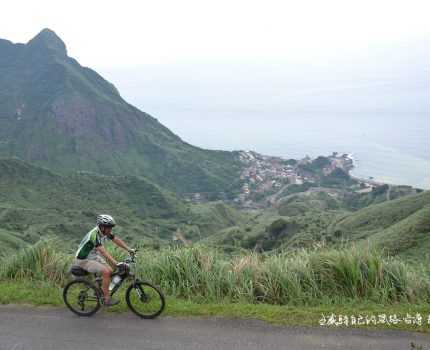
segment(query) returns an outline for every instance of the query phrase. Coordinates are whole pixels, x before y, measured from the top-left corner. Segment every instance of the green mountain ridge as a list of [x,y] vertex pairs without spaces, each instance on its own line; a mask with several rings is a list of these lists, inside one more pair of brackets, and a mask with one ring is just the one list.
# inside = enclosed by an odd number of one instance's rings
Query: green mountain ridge
[[94,225],[95,216],[101,212],[110,213],[118,218],[118,233],[129,241],[142,241],[150,245],[169,244],[177,231],[186,239],[195,242],[202,241],[229,251],[240,249],[261,249],[266,251],[330,245],[342,245],[346,243],[369,244],[385,249],[389,253],[415,259],[419,256],[427,256],[427,250],[430,246],[430,191],[382,202],[354,211],[345,207],[345,203],[324,193],[312,193],[294,198],[285,204],[294,206],[286,212],[286,207],[239,211],[221,202],[193,204],[181,202],[175,195],[144,178],[132,176],[106,176],[82,172],[64,175],[15,159],[0,159],[0,240],[3,251],[14,250],[47,235],[57,235],[69,245],[76,244],[84,233]]
[[19,248],[47,236],[55,236],[64,241],[66,246],[73,248],[88,230],[95,226],[96,214],[109,213],[117,219],[118,225],[116,232],[129,242],[143,242],[150,245],[170,244],[174,233],[179,229],[186,235],[187,239],[197,240],[230,226],[236,225],[241,219],[240,213],[220,202],[196,205],[185,203],[177,198],[175,194],[166,190],[142,177],[132,176],[104,176],[92,173],[80,172],[65,175],[16,159],[0,159],[0,254]]
[[180,203],[173,195],[147,180],[141,177],[129,176],[105,176],[89,173],[79,173],[62,176],[47,169],[35,166],[17,159],[0,159],[0,185],[3,189],[0,193],[0,199],[3,204],[12,203],[15,207],[26,208],[32,208],[37,201],[39,202],[38,209],[58,209],[67,198],[67,206],[73,207],[86,201],[91,202],[111,202],[108,195],[113,196],[117,201],[116,205],[120,204],[119,199],[121,195],[127,206],[133,208],[143,216],[160,217],[167,217],[178,212]]
[[[389,254],[402,256],[416,260],[421,256],[428,260],[429,255],[427,252],[430,247],[430,191],[414,194],[413,191],[407,192],[401,188],[393,190],[404,197],[389,200],[376,189],[375,203],[361,209],[351,209],[350,204],[350,198],[334,198],[324,192],[310,192],[292,197],[277,208],[273,208],[257,211],[247,217],[247,221],[241,221],[239,225],[233,226],[220,231],[205,240],[209,243],[216,246],[221,246],[228,250],[236,248],[254,249],[268,251],[277,251],[330,246],[341,246],[348,244],[370,245],[384,250]],[[362,199],[355,199],[353,203],[368,202],[370,194],[362,194]]]
[[365,245],[369,243],[384,249],[391,254],[400,254],[415,259],[419,259],[418,251],[427,254],[424,248],[430,248],[430,190],[419,194],[405,197],[370,206],[348,215],[334,224],[331,230],[339,232],[350,240],[354,241],[357,240],[362,241]]
[[9,41],[0,39],[0,157],[16,157],[64,173],[80,170],[112,175],[142,175],[156,183],[175,192],[225,192],[234,191],[241,165],[235,152],[204,150],[186,143],[155,119],[124,101],[115,87],[94,71],[81,65],[67,54],[65,43],[52,31],[46,28],[26,44],[14,44]]
[[371,232],[377,230],[386,229],[395,223],[405,219],[416,212],[429,205],[430,205],[430,190],[422,193],[376,204],[362,209],[351,214],[336,223],[336,229],[348,232],[350,235],[354,233],[359,234],[365,232]]

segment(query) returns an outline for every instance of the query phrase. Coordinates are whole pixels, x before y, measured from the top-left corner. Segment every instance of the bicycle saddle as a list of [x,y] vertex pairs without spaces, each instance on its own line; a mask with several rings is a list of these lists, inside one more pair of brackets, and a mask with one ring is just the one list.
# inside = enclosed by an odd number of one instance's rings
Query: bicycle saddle
[[89,274],[90,273],[79,266],[75,265],[72,265],[70,269],[71,274],[75,275],[76,276],[84,276]]

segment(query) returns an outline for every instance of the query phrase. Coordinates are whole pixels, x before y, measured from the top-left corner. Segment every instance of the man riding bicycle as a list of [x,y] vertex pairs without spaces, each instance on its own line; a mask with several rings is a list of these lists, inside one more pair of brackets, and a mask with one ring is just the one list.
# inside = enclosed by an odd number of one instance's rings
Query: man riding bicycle
[[74,264],[91,273],[101,273],[103,278],[102,288],[104,295],[104,306],[112,306],[118,304],[119,300],[114,300],[110,298],[109,290],[109,286],[111,278],[112,268],[106,263],[106,259],[112,266],[117,266],[118,262],[111,256],[103,246],[107,239],[111,240],[115,244],[129,253],[133,254],[135,251],[127,246],[123,241],[112,233],[112,229],[116,224],[114,219],[112,216],[103,214],[97,216],[97,226],[85,235],[80,244],[75,256],[75,260]]

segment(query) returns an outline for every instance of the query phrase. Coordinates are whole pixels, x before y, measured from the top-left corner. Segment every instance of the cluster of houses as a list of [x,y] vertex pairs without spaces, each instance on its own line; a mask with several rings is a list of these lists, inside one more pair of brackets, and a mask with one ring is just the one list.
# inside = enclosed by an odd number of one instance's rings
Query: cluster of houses
[[[311,175],[300,170],[300,165],[310,164],[313,160],[308,156],[296,162],[279,157],[275,157],[265,156],[252,151],[241,151],[239,154],[240,160],[246,165],[241,174],[240,178],[244,183],[237,201],[244,202],[253,194],[265,193],[271,191],[279,191],[285,186],[293,184],[301,185],[305,182],[313,183],[317,180]],[[347,172],[353,168],[353,159],[351,155],[334,152],[331,156],[327,157],[329,164],[322,169],[323,175],[328,175],[337,168],[342,169]]]
[[263,193],[275,189],[279,189],[288,184],[302,184],[307,180],[298,174],[295,166],[287,163],[285,159],[278,157],[265,156],[252,151],[241,151],[239,154],[240,159],[246,166],[242,172],[240,178],[244,182],[239,199],[244,200],[253,192],[258,193]]
[[[235,201],[242,205],[249,202],[251,206],[253,195],[275,193],[281,191],[289,185],[301,185],[307,182],[314,183],[318,180],[312,172],[305,172],[303,166],[312,163],[313,159],[307,156],[300,160],[289,160],[279,157],[266,156],[253,151],[239,151],[239,158],[244,166],[240,176],[242,183],[241,191]],[[337,168],[342,169],[347,172],[353,168],[353,159],[351,155],[334,153],[330,156],[325,158],[329,160],[328,164],[321,169],[324,175],[328,175]],[[201,192],[199,193],[184,193],[183,195],[186,200],[193,202],[203,202],[209,200],[215,194]],[[216,198],[226,198],[225,193],[218,194]]]

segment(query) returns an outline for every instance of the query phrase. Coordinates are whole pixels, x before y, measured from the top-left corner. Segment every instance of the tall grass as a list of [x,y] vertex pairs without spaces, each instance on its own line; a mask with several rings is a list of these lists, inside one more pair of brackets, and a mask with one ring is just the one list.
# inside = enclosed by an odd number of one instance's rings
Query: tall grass
[[67,272],[71,264],[72,257],[61,252],[59,241],[55,239],[50,238],[41,240],[35,244],[22,249],[14,255],[3,257],[0,262],[0,280],[11,279],[42,279],[51,281],[57,284],[64,283],[67,277]]
[[430,283],[426,275],[394,258],[384,258],[380,252],[371,249],[351,247],[338,250],[333,249],[321,250],[304,250],[293,253],[284,253],[266,256],[253,253],[229,258],[215,250],[204,247],[165,249],[159,252],[146,252],[140,257],[139,274],[158,284],[170,294],[180,297],[191,298],[199,297],[205,300],[215,301],[225,299],[236,301],[261,302],[276,304],[292,304],[296,305],[317,304],[322,301],[334,303],[346,300],[370,300],[378,302],[419,301],[427,301],[430,297]]
[[[349,247],[337,250],[333,249],[303,250],[292,253],[282,253],[274,255],[263,255],[250,252],[246,254],[230,257],[215,249],[202,246],[196,246],[187,248],[165,248],[159,251],[145,250],[140,253],[136,271],[140,277],[159,285],[167,295],[205,302],[230,301],[259,302],[284,305],[317,305],[323,303],[341,303],[347,300],[359,300],[385,303],[404,302],[421,302],[430,300],[430,283],[427,274],[397,259],[385,257],[378,251],[361,247]],[[42,241],[34,246],[20,252],[14,256],[5,259],[0,270],[0,279],[39,278],[62,284],[67,278],[67,271],[72,258],[60,253],[52,241]],[[111,252],[119,258],[117,251]]]

